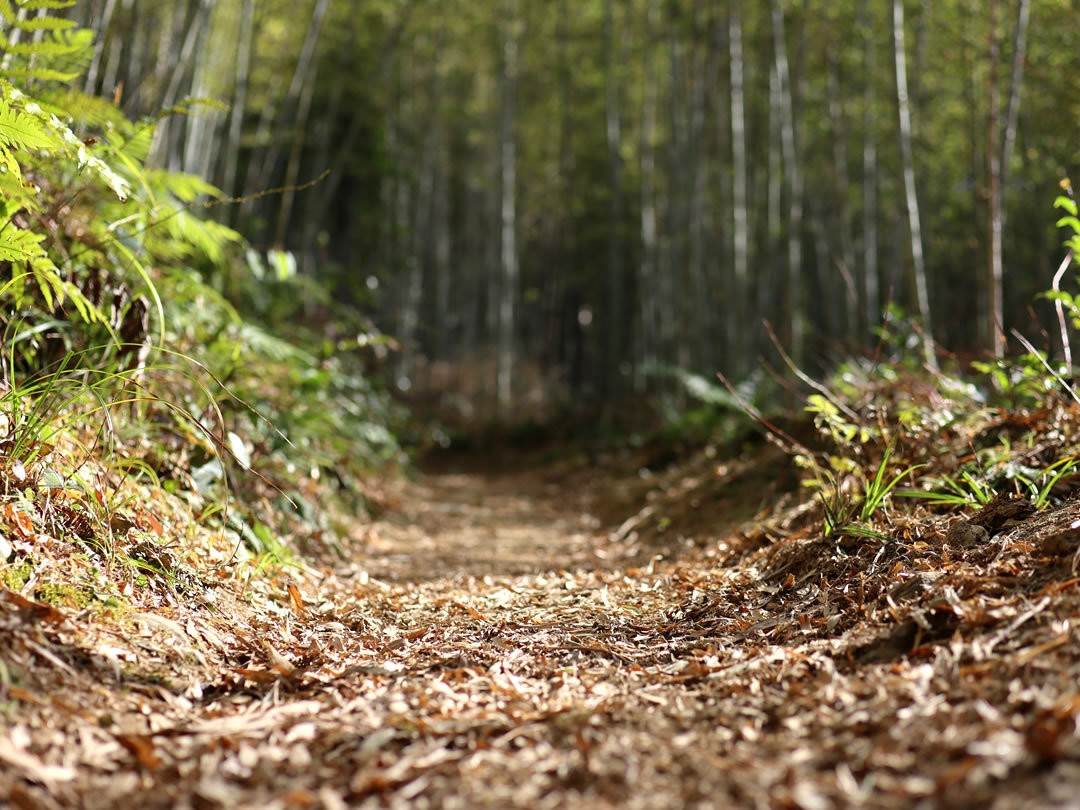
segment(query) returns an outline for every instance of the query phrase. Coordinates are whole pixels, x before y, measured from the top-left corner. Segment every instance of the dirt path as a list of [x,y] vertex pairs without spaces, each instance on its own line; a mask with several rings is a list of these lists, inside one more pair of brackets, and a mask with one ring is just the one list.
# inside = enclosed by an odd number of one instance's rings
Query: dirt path
[[598,519],[589,513],[584,494],[570,490],[557,481],[537,481],[535,470],[511,474],[488,475],[447,472],[427,475],[400,492],[393,511],[373,529],[367,540],[368,555],[363,564],[370,574],[388,581],[434,580],[461,575],[507,577],[557,569],[592,568],[597,564],[597,540],[607,536]]
[[[799,538],[797,523],[774,529],[793,537],[748,558],[715,538],[674,561],[628,566],[625,552],[647,525],[667,527],[671,518],[645,505],[619,532],[590,515],[589,475],[545,477],[538,471],[498,477],[445,473],[402,487],[384,517],[369,530],[363,566],[305,580],[302,594],[235,601],[220,595],[215,610],[183,605],[158,618],[138,616],[86,636],[76,622],[11,602],[0,603],[0,656],[9,704],[0,722],[0,803],[3,807],[288,808],[324,807],[539,808],[912,807],[916,806],[1067,807],[1080,783],[1080,753],[1074,717],[1077,658],[1067,615],[1077,613],[1076,588],[1044,589],[1068,578],[1047,567],[1019,598],[1001,596],[1010,556],[998,554],[994,597],[965,574],[900,575],[949,549],[848,549]],[[1032,628],[1024,643],[995,634],[1010,626]],[[1053,529],[1078,518],[1075,511],[1042,518]],[[875,578],[887,577],[901,588],[881,592]],[[767,538],[740,538],[749,549]]]

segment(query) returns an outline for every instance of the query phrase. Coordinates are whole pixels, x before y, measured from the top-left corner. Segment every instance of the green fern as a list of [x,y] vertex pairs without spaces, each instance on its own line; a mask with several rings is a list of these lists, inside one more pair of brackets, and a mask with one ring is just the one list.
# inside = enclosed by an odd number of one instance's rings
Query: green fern
[[[0,16],[11,30],[0,32],[0,48],[4,53],[0,68],[7,79],[51,81],[70,81],[78,76],[89,57],[93,32],[79,32],[75,21],[50,15],[44,12],[71,7],[75,0],[0,0]],[[33,35],[23,40],[23,33]]]
[[65,85],[44,86],[37,91],[37,100],[45,111],[55,115],[61,119],[71,119],[76,120],[93,129],[109,131],[129,126],[129,121],[121,110],[108,99],[89,95],[81,90]]
[[59,141],[38,116],[29,115],[26,111],[12,107],[7,101],[0,99],[0,146],[7,149],[57,149],[60,145]]

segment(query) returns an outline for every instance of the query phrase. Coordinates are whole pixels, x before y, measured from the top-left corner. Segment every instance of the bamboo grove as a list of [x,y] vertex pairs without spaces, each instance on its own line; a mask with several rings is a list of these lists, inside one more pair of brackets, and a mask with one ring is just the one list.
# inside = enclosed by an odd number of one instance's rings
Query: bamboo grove
[[385,361],[401,388],[457,398],[462,409],[569,398],[611,402],[655,389],[655,369],[680,368],[746,378],[772,353],[766,322],[797,363],[813,366],[872,345],[888,306],[895,324],[910,316],[931,367],[943,351],[998,354],[1005,349],[1001,330],[1016,327],[1037,341],[1046,303],[1039,300],[1063,254],[1051,202],[1078,161],[1080,10],[1070,0],[772,0],[768,2],[681,0],[301,0],[93,0],[68,11],[100,34],[85,88],[119,101],[132,114],[161,110],[191,98],[212,100],[190,115],[172,117],[156,134],[154,157],[164,167],[199,174],[245,202],[213,211],[260,247],[287,250],[326,298],[364,310],[403,347]]

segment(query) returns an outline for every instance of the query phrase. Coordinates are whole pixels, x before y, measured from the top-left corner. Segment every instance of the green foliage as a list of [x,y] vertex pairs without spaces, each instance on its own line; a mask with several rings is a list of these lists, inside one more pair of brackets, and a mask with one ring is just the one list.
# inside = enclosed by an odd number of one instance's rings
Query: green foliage
[[1046,371],[1046,357],[1044,353],[1028,353],[1023,355],[989,361],[973,361],[970,366],[981,374],[987,375],[991,383],[990,390],[995,394],[998,401],[1013,407],[1030,406],[1042,401],[1046,395],[1057,387],[1056,380]]
[[[957,478],[942,474],[927,479],[930,491],[910,490],[898,492],[900,496],[922,499],[933,505],[983,506],[993,497],[995,489],[985,480],[963,469]],[[1003,479],[1019,482],[1026,490],[1036,508],[1045,510],[1050,504],[1050,498],[1053,488],[1064,477],[1074,472],[1080,464],[1080,459],[1069,455],[1040,470],[1024,470],[1009,462],[1003,464]]]
[[[813,484],[818,490],[824,510],[825,537],[848,535],[866,536],[882,539],[882,535],[869,527],[872,519],[890,498],[893,490],[902,479],[926,465],[920,464],[907,466],[898,472],[890,474],[888,470],[895,446],[895,440],[886,447],[873,475],[865,478],[856,463],[837,457],[831,458],[826,468],[802,456],[800,463],[813,469],[815,476]],[[858,498],[845,493],[843,478],[853,475],[862,479]]]
[[1068,196],[1060,195],[1054,200],[1054,207],[1066,211],[1065,215],[1056,222],[1057,227],[1067,231],[1065,246],[1076,253],[1080,254],[1080,218],[1078,218],[1078,206],[1071,194],[1071,187],[1066,179],[1062,184],[1069,192]]
[[1059,460],[1042,470],[1034,478],[1018,473],[1014,476],[1026,486],[1037,509],[1045,509],[1049,504],[1049,500],[1052,489],[1063,477],[1075,471],[1080,464],[1080,459],[1071,456]]
[[867,443],[874,436],[874,431],[868,426],[864,424],[857,424],[849,419],[850,414],[843,414],[839,406],[831,399],[821,394],[812,394],[807,397],[807,403],[803,410],[814,415],[814,423],[817,428],[827,433],[838,444],[845,444],[857,441],[860,445]]
[[678,407],[671,397],[662,398],[660,404],[666,434],[671,438],[707,439],[729,436],[744,428],[752,418],[746,407],[759,408],[768,398],[769,393],[760,374],[751,374],[734,387],[734,393],[713,379],[675,366],[652,366],[645,369],[646,376],[674,379],[691,398],[701,405],[697,407]]
[[908,490],[896,492],[898,496],[922,499],[934,505],[982,506],[986,504],[994,494],[992,488],[986,483],[972,475],[969,471],[963,470],[957,478],[945,474],[927,479],[932,491]]
[[81,71],[84,59],[88,59],[92,34],[88,31],[77,32],[75,21],[49,15],[47,12],[72,7],[76,0],[0,0],[0,16],[9,27],[7,31],[0,31],[0,49],[4,54],[2,70],[5,77],[12,80],[69,81],[77,77]]
[[[113,479],[141,478],[199,504],[203,517],[265,559],[287,560],[280,546],[282,512],[261,506],[287,488],[300,504],[304,485],[289,486],[289,480],[332,478],[347,496],[362,499],[360,478],[368,468],[398,455],[387,397],[366,378],[359,341],[328,340],[299,316],[314,300],[332,304],[325,290],[311,295],[310,280],[289,271],[288,254],[277,252],[267,257],[274,272],[260,275],[242,256],[248,247],[238,232],[203,215],[224,196],[212,184],[192,175],[147,168],[146,161],[160,115],[132,122],[114,105],[64,84],[90,59],[91,36],[47,12],[71,4],[49,0],[0,0],[5,55],[0,68],[0,319],[4,337],[0,430],[4,481],[29,482],[40,476],[79,488],[78,461],[54,450],[62,442],[97,457]],[[111,555],[109,519],[123,504],[104,496],[83,499],[81,508],[101,551]],[[325,529],[325,517],[308,508],[290,528]],[[166,114],[188,114],[205,100],[191,99]],[[246,475],[230,477],[233,464]],[[16,45],[14,29],[27,33]],[[325,310],[312,319],[325,324]],[[366,326],[355,331],[371,338]]]

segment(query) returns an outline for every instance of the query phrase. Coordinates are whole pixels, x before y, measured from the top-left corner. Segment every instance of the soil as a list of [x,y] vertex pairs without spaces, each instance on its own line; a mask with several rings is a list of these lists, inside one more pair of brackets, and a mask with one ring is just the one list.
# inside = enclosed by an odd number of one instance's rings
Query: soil
[[390,485],[379,520],[357,523],[356,563],[285,571],[261,591],[226,583],[168,601],[156,612],[98,615],[0,590],[0,805],[5,807],[276,808],[607,808],[1072,807],[1080,784],[1078,584],[1072,569],[1080,538],[1080,506],[1074,501],[995,526],[968,544],[949,544],[949,529],[958,515],[897,514],[890,538],[823,537],[813,502],[800,503],[790,462],[768,445],[732,462],[700,451],[662,469],[642,453],[607,459],[576,455],[497,469],[446,458],[417,478]]

